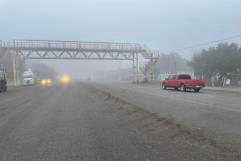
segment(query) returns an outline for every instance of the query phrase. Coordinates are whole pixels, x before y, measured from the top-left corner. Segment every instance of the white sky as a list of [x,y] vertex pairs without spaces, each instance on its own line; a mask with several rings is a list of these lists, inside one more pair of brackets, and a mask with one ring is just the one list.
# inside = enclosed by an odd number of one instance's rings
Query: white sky
[[[231,36],[241,34],[241,0],[0,0],[0,39],[4,40],[19,39],[48,39],[71,40],[94,41],[106,41],[129,42],[133,42],[145,44],[151,49],[165,52],[175,49],[206,42]],[[180,52],[181,55],[188,57],[200,49],[194,49]],[[241,38],[231,40],[241,44]],[[112,67],[112,63],[107,63]],[[100,64],[107,64],[98,62]]]

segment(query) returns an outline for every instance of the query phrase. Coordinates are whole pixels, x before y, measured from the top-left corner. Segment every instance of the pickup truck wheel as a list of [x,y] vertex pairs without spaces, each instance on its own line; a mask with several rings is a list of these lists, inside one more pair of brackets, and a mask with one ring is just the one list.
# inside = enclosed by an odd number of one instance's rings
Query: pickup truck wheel
[[166,90],[166,85],[164,84],[162,84],[162,89]]
[[194,89],[195,92],[199,92],[201,90],[199,89]]
[[183,83],[180,87],[180,90],[183,92],[187,91],[186,90],[186,88],[184,84]]

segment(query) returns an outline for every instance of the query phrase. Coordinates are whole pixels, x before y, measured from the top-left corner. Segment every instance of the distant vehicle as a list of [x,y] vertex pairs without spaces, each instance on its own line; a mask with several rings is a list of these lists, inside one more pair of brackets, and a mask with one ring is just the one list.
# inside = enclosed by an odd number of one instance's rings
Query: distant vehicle
[[23,76],[23,85],[34,85],[36,82],[34,73],[30,70],[26,71],[24,71]]
[[0,92],[6,92],[7,90],[7,83],[6,74],[6,70],[2,68],[0,68]]
[[70,76],[66,74],[64,74],[60,76],[59,79],[59,80],[62,85],[66,85],[70,84],[71,80]]
[[193,89],[195,92],[199,92],[200,90],[201,89],[205,87],[205,81],[203,80],[195,80],[190,78],[192,77],[188,74],[176,74],[174,75],[170,75],[163,81],[162,82],[162,88],[165,89],[169,88],[173,88],[177,90],[180,89],[181,91],[185,91],[189,89]]
[[42,79],[41,81],[40,79],[40,84],[43,86],[51,86],[52,84],[52,80],[50,79]]

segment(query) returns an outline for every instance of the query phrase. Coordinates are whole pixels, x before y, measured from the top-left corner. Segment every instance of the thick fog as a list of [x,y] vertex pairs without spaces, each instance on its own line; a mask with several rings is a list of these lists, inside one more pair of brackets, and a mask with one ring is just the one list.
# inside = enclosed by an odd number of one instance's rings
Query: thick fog
[[30,68],[31,68],[31,64],[36,63],[42,63],[46,64],[50,67],[54,68],[60,76],[62,74],[67,74],[71,76],[71,78],[76,79],[100,78],[100,74],[106,74],[111,71],[115,71],[123,69],[127,69],[132,67],[132,61],[125,61],[99,60],[28,60],[27,63]]

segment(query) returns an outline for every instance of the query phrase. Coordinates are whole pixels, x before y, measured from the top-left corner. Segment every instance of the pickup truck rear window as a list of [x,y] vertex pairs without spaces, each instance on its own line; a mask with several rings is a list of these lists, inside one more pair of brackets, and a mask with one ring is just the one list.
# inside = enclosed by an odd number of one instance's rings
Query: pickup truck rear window
[[180,75],[179,74],[178,79],[191,79],[191,76],[189,75]]

